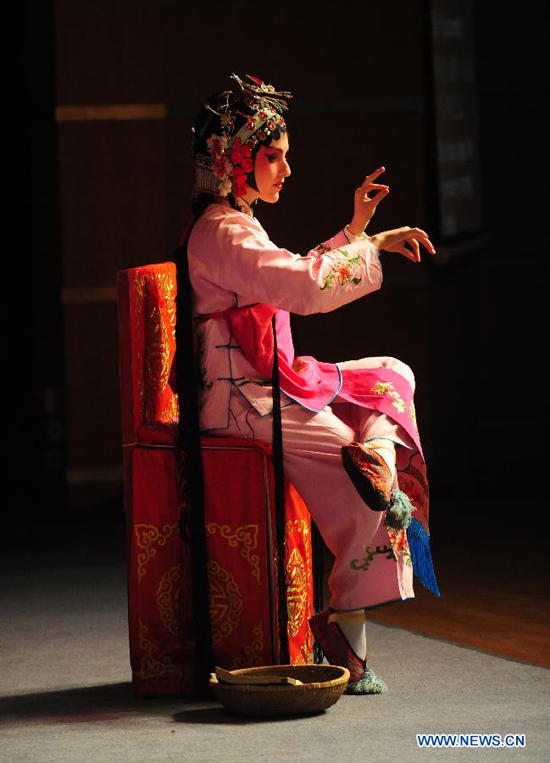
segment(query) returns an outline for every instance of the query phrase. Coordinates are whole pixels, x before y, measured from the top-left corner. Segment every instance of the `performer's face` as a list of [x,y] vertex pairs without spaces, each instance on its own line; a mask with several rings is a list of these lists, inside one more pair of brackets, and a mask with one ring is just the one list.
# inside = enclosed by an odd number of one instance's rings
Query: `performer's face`
[[273,203],[277,202],[285,180],[291,173],[287,158],[289,147],[288,135],[284,133],[279,140],[273,141],[267,146],[262,146],[257,153],[255,160],[255,179],[258,190],[256,196],[268,203]]

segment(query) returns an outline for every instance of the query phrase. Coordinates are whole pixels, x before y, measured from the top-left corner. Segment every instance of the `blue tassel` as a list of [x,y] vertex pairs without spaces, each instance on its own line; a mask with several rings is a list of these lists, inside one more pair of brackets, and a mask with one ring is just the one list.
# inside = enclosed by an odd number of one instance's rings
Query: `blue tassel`
[[414,572],[424,587],[431,591],[437,597],[441,596],[437,583],[430,550],[429,537],[426,531],[420,522],[412,516],[407,531],[407,536]]

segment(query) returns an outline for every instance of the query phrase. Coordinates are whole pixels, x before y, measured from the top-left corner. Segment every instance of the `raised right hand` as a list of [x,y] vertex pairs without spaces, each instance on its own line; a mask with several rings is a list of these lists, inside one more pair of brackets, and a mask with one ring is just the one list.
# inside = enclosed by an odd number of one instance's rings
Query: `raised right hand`
[[[421,243],[433,256],[436,251],[426,232],[418,228],[413,228],[406,226],[404,227],[379,233],[370,237],[374,244],[381,250],[400,253],[415,262],[421,262],[420,247]],[[406,243],[413,249],[407,248]]]

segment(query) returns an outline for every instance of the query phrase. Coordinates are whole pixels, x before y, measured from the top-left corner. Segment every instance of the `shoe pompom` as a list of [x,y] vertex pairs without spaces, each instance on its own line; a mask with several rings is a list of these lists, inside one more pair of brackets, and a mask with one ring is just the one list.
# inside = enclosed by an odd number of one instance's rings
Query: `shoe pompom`
[[415,510],[406,494],[398,489],[393,489],[391,495],[391,504],[386,513],[385,523],[388,527],[399,530],[408,528],[410,521],[412,512]]
[[358,680],[349,683],[345,693],[348,694],[358,695],[363,694],[375,694],[384,693],[388,691],[385,681],[374,672],[371,668],[367,667],[362,675]]

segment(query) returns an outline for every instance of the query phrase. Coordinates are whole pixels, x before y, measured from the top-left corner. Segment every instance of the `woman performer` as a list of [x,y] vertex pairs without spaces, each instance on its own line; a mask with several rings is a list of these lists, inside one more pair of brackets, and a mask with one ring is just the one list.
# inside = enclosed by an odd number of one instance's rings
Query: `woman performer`
[[[384,681],[367,665],[365,609],[413,597],[412,568],[438,596],[427,539],[427,489],[424,464],[414,416],[414,377],[410,367],[392,357],[378,357],[332,364],[294,355],[288,313],[308,314],[331,311],[380,288],[382,280],[380,251],[396,252],[419,263],[421,244],[433,255],[436,251],[423,229],[404,227],[368,236],[364,232],[379,203],[389,192],[388,186],[377,182],[383,167],[370,174],[355,192],[354,214],[349,226],[302,257],[273,244],[252,211],[258,199],[275,204],[291,171],[288,162],[289,136],[282,114],[291,95],[250,76],[245,79],[232,75],[237,87],[211,97],[197,117],[194,132],[196,179],[193,222],[184,235],[193,300],[193,313],[200,358],[200,429],[207,434],[272,440],[272,369],[275,355],[279,365],[284,472],[298,489],[335,560],[329,582],[330,608],[310,619],[311,630],[330,662],[350,668],[349,694],[366,694],[387,691]],[[411,536],[410,521],[418,530]]]

